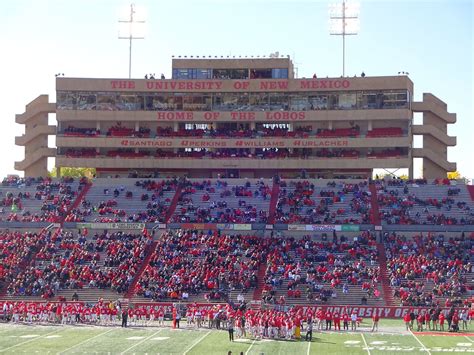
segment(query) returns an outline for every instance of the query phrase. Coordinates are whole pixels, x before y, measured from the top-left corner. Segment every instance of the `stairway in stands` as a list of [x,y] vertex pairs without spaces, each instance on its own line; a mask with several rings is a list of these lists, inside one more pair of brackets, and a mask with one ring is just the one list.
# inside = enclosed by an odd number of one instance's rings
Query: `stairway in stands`
[[156,248],[158,242],[154,241],[148,248],[144,259],[140,267],[140,268],[134,277],[131,283],[129,288],[125,294],[125,298],[129,299],[133,297],[135,293],[135,288],[142,274],[146,268]]
[[252,299],[252,308],[256,309],[260,309],[261,297],[262,297],[263,289],[265,285],[265,275],[267,267],[267,265],[266,258],[260,265],[257,274],[257,286],[254,291]]
[[[67,211],[66,216],[67,217],[71,211],[79,207],[80,204],[92,186],[92,182],[88,180],[88,182],[82,189],[79,193],[74,201],[69,207]],[[64,217],[60,223],[61,227],[66,219]]]
[[275,219],[276,209],[278,201],[279,196],[280,186],[278,182],[274,180],[272,190],[270,203],[269,207],[269,211],[268,224],[273,224],[275,223]]
[[380,274],[380,281],[382,286],[383,298],[386,302],[386,306],[396,306],[394,300],[392,288],[390,286],[389,272],[387,268],[387,262],[385,250],[383,243],[377,243],[377,247],[379,260]]
[[474,201],[474,185],[466,185],[466,187],[470,195],[472,201]]
[[370,183],[369,185],[369,189],[371,193],[371,220],[373,225],[380,226],[381,224],[380,214],[377,196],[377,191],[376,187],[374,183]]
[[165,223],[169,223],[176,209],[176,207],[180,199],[182,192],[183,187],[182,183],[179,183],[178,185],[175,193],[168,209],[165,219]]

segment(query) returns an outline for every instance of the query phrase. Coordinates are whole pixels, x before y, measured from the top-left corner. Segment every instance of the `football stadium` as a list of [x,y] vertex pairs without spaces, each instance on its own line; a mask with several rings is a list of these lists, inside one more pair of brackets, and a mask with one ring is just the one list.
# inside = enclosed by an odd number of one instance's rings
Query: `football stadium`
[[[170,76],[150,74],[128,78],[55,75],[53,95],[39,93],[13,118],[24,133],[15,137],[15,146],[24,147],[23,159],[14,163],[15,174],[5,174],[0,189],[0,354],[369,354],[474,352],[474,186],[459,176],[457,162],[448,160],[449,150],[456,147],[459,139],[447,131],[457,125],[457,116],[437,92],[419,91],[407,72],[396,75],[312,75],[299,78],[296,58],[276,52],[267,57],[203,56],[171,56]],[[84,167],[90,173],[70,174]],[[130,34],[130,73],[133,38]],[[423,165],[418,173],[416,160]]]

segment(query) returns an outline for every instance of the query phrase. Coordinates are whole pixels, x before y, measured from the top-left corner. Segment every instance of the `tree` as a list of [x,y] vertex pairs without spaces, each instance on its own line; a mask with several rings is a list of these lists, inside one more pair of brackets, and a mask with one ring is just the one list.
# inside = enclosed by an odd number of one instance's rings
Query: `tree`
[[459,171],[455,171],[453,172],[448,172],[447,174],[447,178],[451,180],[455,180],[462,179],[462,177]]
[[[92,178],[96,173],[96,169],[94,168],[79,168],[65,167],[61,167],[60,170],[60,176],[64,176],[78,178],[83,177]],[[58,176],[56,167],[54,167],[48,174],[49,177],[56,177]]]

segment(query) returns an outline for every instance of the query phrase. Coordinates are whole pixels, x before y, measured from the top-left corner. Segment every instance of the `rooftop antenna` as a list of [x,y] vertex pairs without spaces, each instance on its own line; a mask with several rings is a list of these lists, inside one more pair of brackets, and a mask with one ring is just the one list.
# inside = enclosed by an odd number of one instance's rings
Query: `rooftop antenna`
[[360,5],[356,2],[350,2],[347,0],[343,0],[341,3],[329,5],[329,14],[330,18],[329,23],[329,29],[330,35],[338,35],[342,36],[343,53],[342,57],[343,61],[343,77],[345,77],[345,36],[350,35],[357,35],[360,28],[359,14],[360,10]]
[[293,61],[295,73],[296,80],[298,77],[298,65],[302,64],[300,63],[302,62],[296,62],[296,56],[294,52],[293,55]]
[[129,18],[126,20],[119,20],[119,34],[118,39],[125,39],[129,40],[129,78],[131,78],[131,72],[132,50],[132,40],[137,39],[143,39],[145,38],[143,33],[145,21],[144,19],[144,13],[138,13],[135,4],[130,4],[130,9]]

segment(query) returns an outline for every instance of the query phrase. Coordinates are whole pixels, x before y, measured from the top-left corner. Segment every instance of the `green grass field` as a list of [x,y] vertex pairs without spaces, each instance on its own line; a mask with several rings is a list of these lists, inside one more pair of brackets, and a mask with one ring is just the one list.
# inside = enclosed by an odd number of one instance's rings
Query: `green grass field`
[[124,329],[119,327],[79,326],[53,326],[0,324],[0,354],[151,354],[181,354],[226,355],[230,349],[233,355],[242,353],[259,355],[288,354],[292,355],[323,354],[394,354],[401,353],[426,354],[450,352],[474,353],[474,337],[460,334],[453,336],[446,333],[437,335],[417,335],[404,331],[402,321],[383,320],[378,333],[370,333],[369,323],[362,327],[360,332],[315,332],[312,343],[301,341],[291,341],[240,339],[232,343],[228,341],[227,332],[207,329],[197,330],[183,328],[175,331],[169,327],[135,327]]

